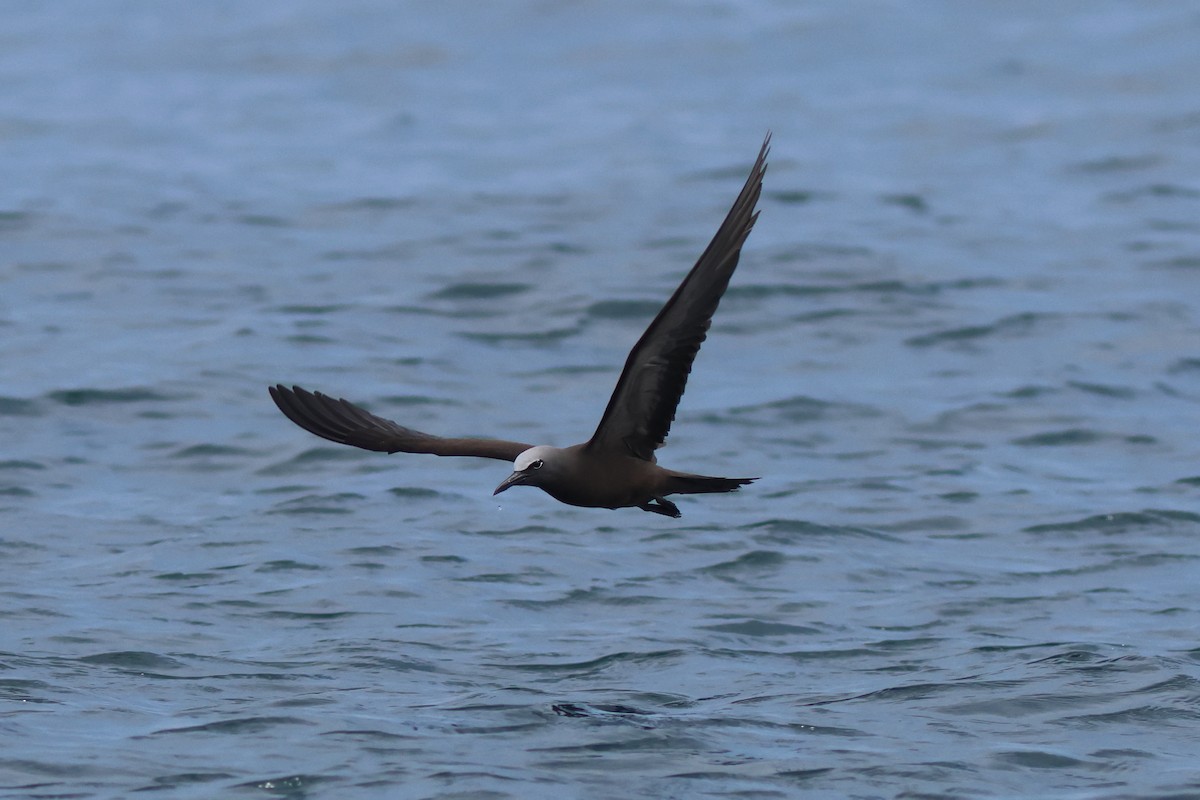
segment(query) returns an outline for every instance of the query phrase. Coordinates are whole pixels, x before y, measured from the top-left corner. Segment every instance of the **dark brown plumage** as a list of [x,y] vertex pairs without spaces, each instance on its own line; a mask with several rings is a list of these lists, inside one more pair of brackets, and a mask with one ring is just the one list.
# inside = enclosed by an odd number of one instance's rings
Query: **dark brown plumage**
[[596,431],[588,442],[563,449],[494,439],[440,437],[417,431],[370,413],[345,400],[295,387],[272,386],[269,393],[284,415],[309,432],[335,442],[375,451],[492,458],[514,462],[514,472],[495,489],[495,495],[515,485],[535,485],[564,503],[587,507],[631,507],[676,517],[681,516],[676,506],[665,498],[669,494],[727,492],[749,483],[755,478],[718,478],[677,472],[657,466],[654,451],[665,442],[692,365],[739,260],[742,247],[754,225],[770,141],[768,133],[744,187],[708,247],[632,349]]

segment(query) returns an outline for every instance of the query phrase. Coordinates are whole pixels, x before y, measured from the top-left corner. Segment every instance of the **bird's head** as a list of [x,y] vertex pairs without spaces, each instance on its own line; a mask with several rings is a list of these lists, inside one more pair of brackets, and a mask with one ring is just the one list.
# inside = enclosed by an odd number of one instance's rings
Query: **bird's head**
[[515,485],[546,486],[553,478],[562,452],[557,448],[546,446],[535,446],[519,454],[514,462],[514,472],[495,489],[493,494],[496,495]]

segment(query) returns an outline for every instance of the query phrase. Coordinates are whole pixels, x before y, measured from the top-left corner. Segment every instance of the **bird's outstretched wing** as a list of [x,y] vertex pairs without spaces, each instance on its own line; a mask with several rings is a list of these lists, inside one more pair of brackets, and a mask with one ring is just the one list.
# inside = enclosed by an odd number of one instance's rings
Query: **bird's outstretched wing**
[[303,429],[328,440],[369,450],[390,453],[403,452],[432,454],[442,456],[468,456],[511,461],[533,445],[494,439],[439,437],[411,429],[370,413],[344,399],[335,399],[319,392],[310,392],[297,386],[288,389],[281,384],[269,388],[270,395],[283,414]]
[[743,189],[706,250],[630,352],[622,373],[597,429],[587,445],[587,449],[618,452],[653,461],[655,451],[666,439],[695,357],[709,329],[712,317],[738,263],[741,249],[758,216],[755,207],[760,195],[771,137],[768,133]]

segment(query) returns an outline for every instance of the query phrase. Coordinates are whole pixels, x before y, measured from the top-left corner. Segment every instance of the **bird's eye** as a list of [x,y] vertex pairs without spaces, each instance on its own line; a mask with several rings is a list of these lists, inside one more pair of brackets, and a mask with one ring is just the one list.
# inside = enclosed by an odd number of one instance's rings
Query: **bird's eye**
[[544,464],[543,460],[534,460],[530,466],[531,469],[536,470],[541,469]]

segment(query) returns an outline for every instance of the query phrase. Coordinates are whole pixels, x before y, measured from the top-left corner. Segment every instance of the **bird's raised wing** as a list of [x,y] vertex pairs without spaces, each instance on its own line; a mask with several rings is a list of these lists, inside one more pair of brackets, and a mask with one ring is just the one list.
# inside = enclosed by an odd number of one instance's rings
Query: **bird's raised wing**
[[452,438],[435,436],[411,429],[370,413],[344,399],[335,399],[318,392],[309,392],[295,385],[289,389],[280,384],[269,388],[270,395],[283,414],[303,429],[328,440],[369,450],[390,453],[403,452],[432,454],[442,456],[468,456],[511,461],[533,445],[487,438]]
[[743,189],[706,250],[630,352],[619,380],[597,429],[587,445],[588,449],[618,452],[653,461],[655,451],[666,439],[695,357],[709,329],[712,317],[738,263],[741,249],[758,216],[755,207],[761,192],[770,140],[769,132]]

